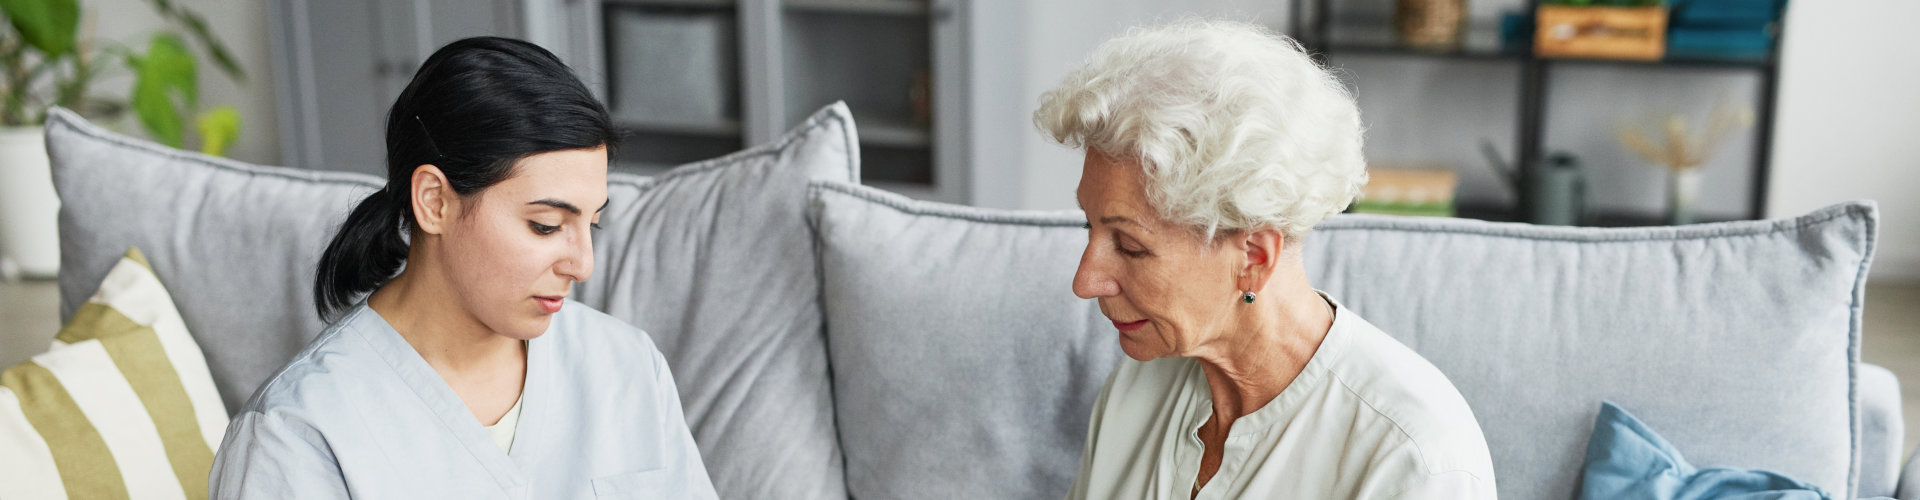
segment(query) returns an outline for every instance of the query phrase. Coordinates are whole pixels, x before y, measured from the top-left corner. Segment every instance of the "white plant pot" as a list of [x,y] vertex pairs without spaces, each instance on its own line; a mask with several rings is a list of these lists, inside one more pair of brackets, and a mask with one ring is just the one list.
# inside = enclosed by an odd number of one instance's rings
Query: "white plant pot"
[[52,278],[58,275],[60,263],[60,253],[57,225],[59,201],[53,186],[43,132],[39,127],[0,127],[0,259],[12,263],[0,262],[0,272],[11,266],[28,278]]
[[1671,225],[1685,225],[1697,222],[1697,206],[1701,185],[1701,168],[1687,168],[1669,171],[1669,200],[1667,222]]

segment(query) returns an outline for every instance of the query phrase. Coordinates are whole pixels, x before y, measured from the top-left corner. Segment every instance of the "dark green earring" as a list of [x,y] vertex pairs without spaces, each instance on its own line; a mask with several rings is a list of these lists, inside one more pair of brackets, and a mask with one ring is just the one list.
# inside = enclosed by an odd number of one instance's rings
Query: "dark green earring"
[[1255,300],[1255,293],[1248,291],[1250,292],[1243,292],[1242,300],[1246,303],[1253,303]]

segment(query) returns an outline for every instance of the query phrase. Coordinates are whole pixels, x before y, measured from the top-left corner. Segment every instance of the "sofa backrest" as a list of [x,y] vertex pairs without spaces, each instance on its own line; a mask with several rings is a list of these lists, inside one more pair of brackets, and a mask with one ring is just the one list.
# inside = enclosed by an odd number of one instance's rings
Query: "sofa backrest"
[[[1857,362],[1859,300],[1873,241],[1875,210],[1871,204],[1847,204],[1784,220],[1636,229],[1559,228],[1450,219],[1340,215],[1310,233],[1304,255],[1311,282],[1436,364],[1469,401],[1489,442],[1502,498],[1569,498],[1574,496],[1588,435],[1601,400],[1616,401],[1669,438],[1697,465],[1754,467],[1778,471],[1836,492],[1850,492],[1858,436],[1852,379]],[[1117,357],[1114,334],[1091,302],[1074,298],[1069,283],[1086,240],[1081,214],[983,210],[916,201],[858,186],[815,183],[812,216],[819,233],[836,403],[851,490],[855,497],[1059,498],[1075,474],[1092,400]]]

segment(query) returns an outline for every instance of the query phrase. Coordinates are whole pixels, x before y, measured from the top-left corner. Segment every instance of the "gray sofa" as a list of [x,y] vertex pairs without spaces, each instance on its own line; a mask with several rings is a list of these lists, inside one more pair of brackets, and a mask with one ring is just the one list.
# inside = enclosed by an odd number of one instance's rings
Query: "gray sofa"
[[[578,300],[640,326],[651,334],[673,367],[692,430],[722,498],[1058,498],[1075,474],[1091,402],[1120,353],[1093,303],[1073,297],[1068,284],[1085,240],[1080,213],[979,209],[916,201],[860,186],[855,124],[843,105],[825,108],[774,143],[648,178],[616,173],[609,178],[612,201],[595,242],[598,273],[574,291]],[[1891,372],[1859,362],[1861,296],[1876,233],[1873,204],[1836,205],[1798,218],[1669,228],[1576,229],[1440,219],[1336,215],[1308,237],[1306,259],[1313,282],[1432,361],[1466,396],[1488,438],[1503,498],[1572,498],[1588,433],[1601,399],[1617,402],[1675,443],[1695,464],[1765,468],[1811,482],[1839,496],[1920,496],[1920,470],[1901,481],[1901,394]],[[176,299],[230,410],[323,326],[309,306],[313,261],[351,205],[383,181],[363,175],[256,166],[173,150],[101,130],[58,110],[46,126],[61,209],[62,313],[69,316],[127,246],[140,246]]]

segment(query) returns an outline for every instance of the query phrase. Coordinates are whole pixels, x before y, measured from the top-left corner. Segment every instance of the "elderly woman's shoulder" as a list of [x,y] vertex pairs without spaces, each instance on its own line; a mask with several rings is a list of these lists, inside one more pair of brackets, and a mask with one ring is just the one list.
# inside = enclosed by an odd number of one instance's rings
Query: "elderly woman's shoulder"
[[1370,324],[1358,320],[1347,333],[1349,345],[1341,359],[1332,369],[1336,378],[1382,417],[1392,421],[1411,443],[1420,448],[1426,458],[1453,463],[1448,468],[1491,468],[1483,434],[1469,405],[1446,375],[1417,353]]

